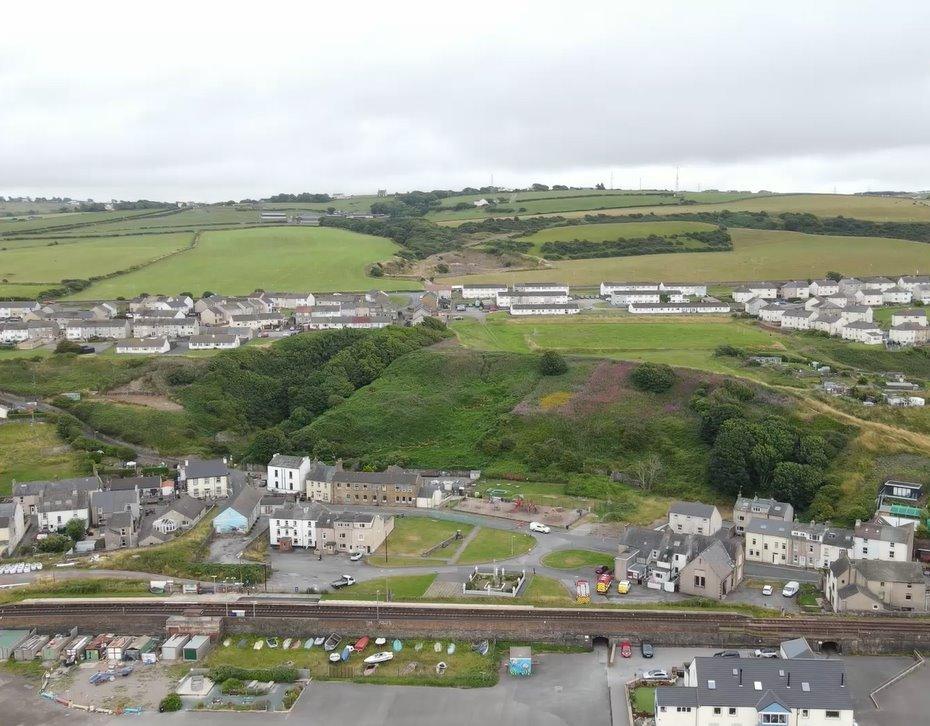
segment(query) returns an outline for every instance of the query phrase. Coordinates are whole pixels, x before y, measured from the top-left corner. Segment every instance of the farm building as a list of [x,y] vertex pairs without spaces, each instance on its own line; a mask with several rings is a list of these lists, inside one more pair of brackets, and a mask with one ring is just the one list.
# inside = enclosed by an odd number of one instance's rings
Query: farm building
[[188,635],[177,634],[170,637],[161,647],[161,652],[162,660],[169,661],[181,660],[183,655],[183,648],[190,639]]
[[182,650],[183,654],[183,660],[188,661],[197,661],[204,657],[209,651],[211,647],[211,643],[209,637],[205,635],[195,635],[184,645]]

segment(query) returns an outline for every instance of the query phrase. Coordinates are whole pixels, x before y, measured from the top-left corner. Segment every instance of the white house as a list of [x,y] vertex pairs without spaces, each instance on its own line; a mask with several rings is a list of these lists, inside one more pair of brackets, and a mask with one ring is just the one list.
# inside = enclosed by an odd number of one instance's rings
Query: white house
[[679,291],[681,294],[689,296],[703,297],[707,295],[707,285],[703,283],[673,282],[662,282],[659,286],[663,292]]
[[569,285],[562,283],[539,282],[539,283],[528,282],[522,283],[514,283],[513,288],[514,292],[523,293],[529,293],[557,291],[566,296],[570,295],[570,289]]
[[812,329],[827,333],[832,336],[839,335],[840,331],[845,326],[846,321],[841,312],[832,310],[829,311],[817,312],[815,319],[811,322]]
[[676,501],[670,506],[668,514],[670,531],[686,534],[698,534],[710,536],[715,534],[722,528],[722,517],[716,506],[695,502]]
[[600,297],[609,297],[616,292],[622,292],[634,290],[661,292],[661,285],[657,283],[616,282],[600,282]]
[[744,303],[744,309],[746,313],[754,317],[758,317],[762,309],[771,304],[770,302],[758,297],[754,297]]
[[840,291],[848,295],[851,295],[866,285],[860,280],[856,278],[844,278],[839,281],[839,287]]
[[715,302],[700,302],[670,303],[631,303],[628,307],[628,312],[636,314],[679,314],[683,315],[698,314],[725,314],[731,311],[730,305],[719,301]]
[[758,315],[761,320],[767,322],[780,322],[783,316],[786,311],[798,310],[799,308],[795,306],[789,306],[782,304],[770,302],[765,306],[760,309]]
[[731,292],[731,296],[735,303],[743,304],[758,296],[747,286],[740,286],[735,288]]
[[0,323],[0,343],[11,344],[17,344],[29,341],[52,340],[58,337],[59,327],[55,322],[42,320],[27,320],[14,322]]
[[276,453],[267,466],[267,487],[269,492],[293,493],[298,497],[303,494],[307,476],[313,465],[313,461],[309,457],[284,455]]
[[191,457],[186,459],[178,466],[179,476],[179,482],[191,497],[197,499],[212,499],[225,498],[229,496],[229,472],[226,458],[207,460]]
[[864,278],[862,281],[866,287],[878,288],[882,291],[892,288],[896,285],[895,281],[888,278],[879,276],[880,277],[872,277]]
[[921,287],[930,286],[930,276],[924,275],[916,275],[914,276],[903,276],[899,278],[896,283],[899,287],[913,291],[916,288]]
[[746,284],[746,286],[753,295],[764,299],[773,300],[777,298],[778,294],[778,286],[772,283],[766,282],[754,282]]
[[498,293],[503,293],[507,291],[507,285],[494,285],[489,284],[485,285],[461,285],[461,292],[462,298],[468,300],[495,300]]
[[87,492],[81,491],[76,491],[66,495],[57,495],[44,498],[37,506],[38,524],[40,530],[55,532],[62,528],[73,519],[83,519],[87,527],[90,522],[90,514],[88,504],[89,498]]
[[851,559],[862,560],[911,561],[914,536],[914,527],[909,525],[895,526],[879,522],[861,522],[857,521],[854,530],[852,551],[849,555]]
[[907,323],[914,323],[926,327],[928,322],[927,314],[925,310],[921,308],[915,308],[892,312],[891,325],[895,326]]
[[631,303],[660,303],[662,294],[659,290],[641,289],[615,291],[610,294],[610,299],[611,305],[626,307]]
[[315,503],[305,504],[291,502],[279,508],[269,516],[269,544],[273,547],[279,547],[282,540],[288,540],[287,544],[291,547],[310,548],[316,547],[317,541],[317,523],[324,515],[326,510],[320,505]]
[[117,341],[115,348],[117,354],[162,354],[170,351],[170,344],[166,338],[162,337],[160,338],[130,338]]
[[864,287],[857,291],[854,295],[856,302],[861,305],[874,306],[881,306],[884,301],[883,289],[877,287],[873,287]]
[[179,338],[186,338],[200,333],[200,321],[195,317],[180,316],[180,317],[138,317],[133,319],[132,324],[133,336],[138,338],[165,337],[172,339]]
[[34,300],[29,301],[0,301],[0,319],[13,318],[21,318],[30,313],[38,311],[40,307],[39,303]]
[[188,348],[191,350],[197,350],[218,349],[225,350],[237,348],[241,345],[240,338],[236,335],[231,334],[209,333],[199,335],[191,336],[188,342]]
[[20,542],[25,531],[25,522],[23,508],[17,500],[9,502],[0,502],[0,555],[7,556],[11,555]]
[[103,339],[124,339],[129,337],[130,329],[130,321],[123,319],[113,319],[109,320],[78,320],[65,323],[65,337],[69,340],[88,340],[96,338]]
[[496,297],[496,306],[503,308],[509,308],[515,305],[541,305],[545,304],[556,305],[562,305],[569,302],[569,295],[561,289],[538,289],[522,291],[516,290],[498,293]]
[[808,330],[812,328],[812,325],[817,316],[817,312],[808,310],[803,309],[794,309],[785,311],[781,317],[781,327],[786,329],[803,330]]
[[882,291],[882,295],[883,303],[887,305],[894,305],[907,304],[912,301],[912,291],[898,286],[895,286]]
[[580,306],[576,302],[552,303],[536,304],[515,304],[510,307],[510,314],[516,316],[543,315],[568,315],[580,313]]
[[841,335],[843,339],[859,342],[870,345],[875,345],[883,343],[883,334],[881,329],[877,324],[865,321],[849,322],[842,329]]
[[888,331],[889,342],[899,345],[915,345],[921,343],[926,343],[930,334],[930,329],[926,325],[922,325],[915,323],[907,322],[894,325]]
[[683,686],[658,686],[654,695],[655,726],[855,726],[853,697],[842,659],[792,658],[726,658],[700,657],[694,659],[685,670]]
[[810,287],[807,282],[797,281],[791,281],[782,285],[779,291],[779,296],[785,300],[806,299],[810,296]]
[[810,294],[820,296],[830,295],[839,293],[839,282],[827,279],[819,279],[811,282],[809,288]]
[[873,322],[873,310],[871,307],[859,305],[847,305],[843,310],[843,317],[847,323],[859,321]]

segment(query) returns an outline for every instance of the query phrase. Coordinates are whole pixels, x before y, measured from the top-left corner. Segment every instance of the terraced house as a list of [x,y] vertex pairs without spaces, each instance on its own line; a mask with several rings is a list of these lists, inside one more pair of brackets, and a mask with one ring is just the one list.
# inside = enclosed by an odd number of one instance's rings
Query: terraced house
[[416,506],[417,494],[422,483],[422,477],[417,473],[406,472],[399,467],[392,466],[382,472],[359,472],[340,470],[335,472],[332,478],[332,502],[339,503],[385,505]]
[[813,569],[829,567],[831,563],[849,551],[853,544],[853,531],[834,527],[828,524],[783,522],[778,520],[752,519],[745,526],[746,561]]

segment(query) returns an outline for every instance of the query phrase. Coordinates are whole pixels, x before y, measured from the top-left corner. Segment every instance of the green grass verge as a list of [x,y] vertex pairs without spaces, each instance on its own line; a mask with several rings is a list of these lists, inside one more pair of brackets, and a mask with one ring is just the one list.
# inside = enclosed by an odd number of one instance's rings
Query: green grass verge
[[370,563],[382,566],[421,566],[444,563],[455,553],[461,540],[454,540],[448,545],[433,553],[427,558],[420,556],[425,552],[460,531],[464,537],[470,533],[472,525],[449,521],[417,516],[395,517],[393,530],[386,540],[385,544],[367,559]]
[[542,558],[541,563],[546,566],[557,569],[572,570],[594,568],[601,565],[606,565],[612,568],[614,559],[612,555],[608,553],[582,549],[567,549],[551,552]]
[[136,597],[150,596],[147,581],[137,581],[126,579],[102,578],[90,578],[86,579],[62,580],[51,582],[40,582],[26,586],[0,590],[0,604],[14,603],[33,598],[91,598]]
[[0,495],[8,495],[11,491],[13,481],[51,480],[86,475],[91,472],[91,463],[82,453],[74,451],[58,437],[54,425],[40,421],[32,425],[26,420],[15,420],[0,425]]
[[480,529],[476,536],[466,546],[458,558],[457,563],[462,565],[491,563],[493,561],[502,560],[522,555],[531,550],[536,544],[536,540],[532,535],[485,527]]
[[388,600],[386,593],[391,592],[390,600],[397,601],[416,600],[421,599],[435,579],[436,575],[431,573],[422,575],[396,576],[367,580],[350,587],[327,593],[323,595],[323,600],[374,600],[379,599],[383,602]]

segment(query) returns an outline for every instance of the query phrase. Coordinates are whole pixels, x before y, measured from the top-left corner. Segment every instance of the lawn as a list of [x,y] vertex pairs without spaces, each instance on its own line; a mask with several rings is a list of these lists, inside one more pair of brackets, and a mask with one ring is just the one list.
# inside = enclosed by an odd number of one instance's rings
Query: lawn
[[199,295],[206,290],[230,294],[244,294],[260,289],[328,291],[364,290],[376,287],[392,290],[417,288],[414,283],[384,278],[375,280],[366,275],[366,265],[392,257],[398,248],[391,240],[330,228],[296,227],[271,227],[259,229],[205,231],[194,250],[125,275],[103,281],[75,295],[76,299],[131,297],[143,292],[170,294],[186,291]]
[[6,284],[0,283],[0,299],[22,299],[29,300],[36,299],[38,295],[48,289],[50,285],[46,283],[26,284]]
[[527,604],[536,604],[544,606],[562,606],[573,603],[574,599],[570,596],[564,585],[558,580],[540,575],[533,575],[518,599]]
[[580,240],[592,242],[611,241],[622,237],[627,239],[644,238],[651,235],[662,236],[670,236],[687,232],[708,231],[716,229],[716,226],[708,223],[685,221],[648,221],[644,222],[628,222],[563,226],[544,229],[522,239],[533,243],[535,251],[539,252],[545,242]]
[[557,550],[546,555],[541,561],[543,565],[557,569],[574,570],[585,568],[595,568],[600,565],[606,565],[613,568],[614,557],[608,553],[582,549]]
[[[361,653],[352,655],[347,662],[332,666],[327,661],[328,653],[321,647],[290,649],[264,647],[258,651],[253,648],[255,642],[266,636],[245,636],[245,647],[238,647],[241,636],[231,636],[232,643],[228,647],[218,646],[206,658],[202,666],[210,668],[226,665],[250,669],[290,666],[309,669],[311,678],[318,680],[347,680],[360,683],[422,685],[457,687],[480,687],[493,685],[497,680],[498,655],[494,649],[485,657],[471,650],[470,643],[457,641],[455,654],[447,654],[448,640],[443,640],[440,652],[434,651],[434,640],[405,640],[401,651],[396,653],[392,661],[380,665],[373,675],[363,676],[363,658],[373,654],[377,649],[373,642]],[[381,635],[390,639],[392,635],[389,630],[381,632],[376,629],[367,633],[344,634],[343,646],[352,643],[364,634],[372,638]],[[282,643],[285,638],[298,636],[283,629],[273,635]],[[436,676],[435,665],[441,661],[448,665],[444,676]],[[414,648],[418,642],[422,645],[419,651]],[[319,636],[329,635],[320,631]]]
[[465,548],[456,563],[464,565],[483,564],[522,555],[531,550],[536,544],[535,538],[527,534],[485,527],[481,529],[471,542]]
[[771,349],[776,352],[784,349],[783,336],[728,317],[694,318],[669,318],[621,316],[596,316],[548,317],[531,320],[519,320],[503,315],[491,315],[484,322],[464,321],[453,323],[452,328],[461,343],[469,348],[515,352],[529,352],[543,350],[557,350],[567,353],[635,360],[647,360],[720,372],[732,371],[733,360],[713,356],[718,345],[728,345]]
[[84,456],[74,451],[58,437],[53,424],[38,422],[33,426],[27,421],[11,421],[0,425],[0,495],[8,495],[11,491],[13,481],[27,481],[66,478],[88,474],[90,467]]
[[502,496],[508,499],[519,497],[526,499],[538,505],[570,509],[579,508],[585,508],[595,501],[587,498],[565,495],[565,483],[551,482],[498,480],[482,478],[481,486],[488,489],[503,490]]
[[451,544],[432,554],[427,558],[421,558],[422,553],[461,531],[463,539],[471,532],[472,525],[449,521],[418,516],[395,517],[394,521],[395,525],[385,544],[369,557],[369,561],[374,564],[389,566],[427,565],[448,560],[456,551],[461,541],[455,539]]
[[631,692],[631,697],[634,713],[639,713],[649,715],[654,715],[655,711],[655,687],[643,686],[638,686]]
[[502,271],[484,274],[442,278],[446,284],[475,284],[485,282],[513,283],[522,281],[563,282],[572,285],[595,285],[606,280],[705,282],[744,281],[749,280],[807,278],[820,276],[839,266],[845,275],[889,275],[910,272],[925,266],[929,253],[927,243],[882,238],[803,234],[795,232],[730,228],[734,250],[720,252],[675,253],[553,262],[551,268],[529,271]]
[[405,601],[421,599],[434,580],[436,575],[432,573],[421,575],[397,576],[367,580],[350,587],[324,594],[323,599],[330,600],[374,600],[378,598],[382,601],[387,601],[386,593],[390,591],[391,595],[390,600],[397,601]]
[[64,279],[85,279],[108,274],[146,263],[187,247],[191,241],[191,235],[186,233],[71,239],[62,238],[47,241],[41,246],[15,247],[0,251],[0,277],[12,284],[33,283],[57,283]]

